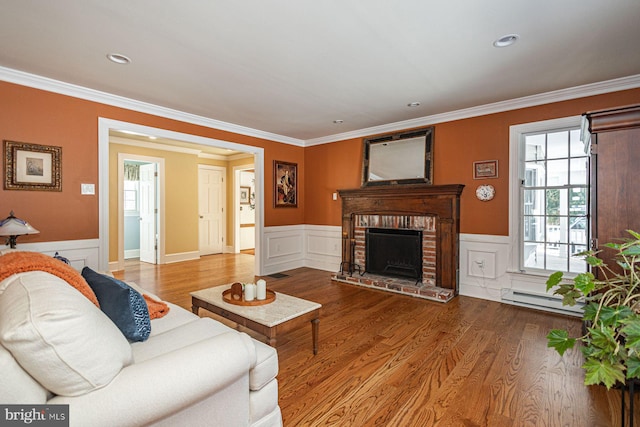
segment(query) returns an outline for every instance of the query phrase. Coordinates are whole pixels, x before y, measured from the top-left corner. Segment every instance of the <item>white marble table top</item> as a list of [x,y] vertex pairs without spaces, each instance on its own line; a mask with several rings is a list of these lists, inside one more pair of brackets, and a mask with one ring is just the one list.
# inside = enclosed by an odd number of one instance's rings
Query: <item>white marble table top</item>
[[223,300],[222,294],[225,290],[230,289],[231,285],[223,285],[192,292],[190,295],[217,307],[223,308],[229,312],[233,313],[268,327],[272,327],[322,307],[321,304],[277,292],[275,301],[264,305],[248,306],[242,306],[229,303]]

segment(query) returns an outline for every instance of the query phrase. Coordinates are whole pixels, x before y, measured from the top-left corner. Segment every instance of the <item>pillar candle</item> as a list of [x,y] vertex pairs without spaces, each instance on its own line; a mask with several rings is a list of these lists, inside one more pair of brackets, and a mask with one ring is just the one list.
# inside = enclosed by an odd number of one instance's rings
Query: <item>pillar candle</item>
[[245,301],[252,301],[255,299],[256,287],[254,284],[246,284],[245,287]]
[[266,284],[265,280],[261,279],[259,279],[256,283],[257,288],[256,295],[258,296],[256,296],[258,300],[265,300],[266,298]]

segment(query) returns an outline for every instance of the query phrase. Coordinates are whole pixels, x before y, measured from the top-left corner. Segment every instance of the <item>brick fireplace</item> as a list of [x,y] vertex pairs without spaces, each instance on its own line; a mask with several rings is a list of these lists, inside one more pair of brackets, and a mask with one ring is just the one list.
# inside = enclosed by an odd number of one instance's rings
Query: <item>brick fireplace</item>
[[[405,185],[401,186],[368,187],[350,190],[338,190],[342,200],[342,219],[343,253],[341,271],[333,276],[334,280],[441,301],[447,301],[457,295],[458,283],[459,199],[464,185]],[[419,281],[391,276],[367,273],[366,258],[366,232],[367,228],[407,230],[419,230],[422,235],[422,273]]]

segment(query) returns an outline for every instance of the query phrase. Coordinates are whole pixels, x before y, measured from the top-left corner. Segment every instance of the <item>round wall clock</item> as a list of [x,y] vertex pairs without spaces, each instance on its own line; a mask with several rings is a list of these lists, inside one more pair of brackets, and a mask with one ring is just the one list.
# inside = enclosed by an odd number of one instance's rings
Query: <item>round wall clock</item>
[[483,201],[487,201],[492,200],[495,194],[495,188],[491,185],[481,185],[477,187],[476,192],[476,196],[479,200]]

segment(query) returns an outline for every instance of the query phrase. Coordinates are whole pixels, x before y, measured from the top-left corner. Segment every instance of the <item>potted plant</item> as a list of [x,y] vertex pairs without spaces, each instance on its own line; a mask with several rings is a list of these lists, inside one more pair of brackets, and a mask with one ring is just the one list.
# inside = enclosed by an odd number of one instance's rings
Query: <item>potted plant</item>
[[593,269],[598,269],[602,274],[597,280],[592,272],[580,273],[569,282],[563,282],[563,272],[552,273],[547,282],[547,292],[554,288],[553,294],[563,296],[563,305],[574,305],[578,299],[584,300],[585,304],[583,315],[583,335],[572,339],[566,330],[553,329],[547,336],[548,346],[556,349],[561,356],[578,341],[582,344],[582,352],[584,356],[585,385],[603,384],[609,389],[617,384],[624,386],[630,379],[640,379],[640,233],[628,230],[632,237],[620,243],[609,243],[604,246],[616,251],[615,258],[619,268],[615,271],[598,258],[596,250],[579,253]]

